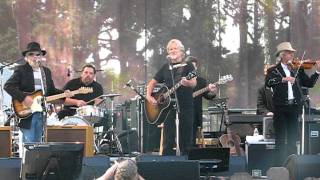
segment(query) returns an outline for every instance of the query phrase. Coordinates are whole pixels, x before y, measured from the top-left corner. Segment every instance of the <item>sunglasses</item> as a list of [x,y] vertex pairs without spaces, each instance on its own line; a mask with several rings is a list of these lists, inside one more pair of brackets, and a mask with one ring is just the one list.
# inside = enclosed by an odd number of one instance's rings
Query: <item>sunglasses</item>
[[42,55],[42,53],[36,52],[37,53],[30,52],[32,53],[27,53],[27,56],[37,56],[37,57]]

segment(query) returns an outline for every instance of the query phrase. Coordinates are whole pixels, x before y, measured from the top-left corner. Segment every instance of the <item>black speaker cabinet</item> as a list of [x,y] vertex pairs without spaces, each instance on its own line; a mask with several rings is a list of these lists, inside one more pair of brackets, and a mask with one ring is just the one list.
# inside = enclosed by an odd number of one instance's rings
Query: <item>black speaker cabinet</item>
[[139,174],[146,179],[155,180],[198,180],[200,177],[199,166],[199,162],[197,161],[139,161],[137,162],[138,170]]
[[199,160],[200,167],[200,171],[201,175],[209,175],[214,173],[215,172],[228,171],[229,167],[230,148],[224,148],[218,147],[220,148],[195,148],[190,150],[188,154],[188,159],[191,160]]
[[256,171],[260,171],[262,175],[266,175],[266,171],[271,167],[272,167],[274,163],[274,159],[273,158],[275,154],[275,143],[273,142],[266,142],[248,143],[247,141],[246,146],[246,155],[247,159],[248,171],[251,174]]
[[11,146],[12,148],[11,131],[11,127],[0,127],[0,140],[1,144],[0,149],[0,158],[4,158],[11,157],[12,155],[12,151]]
[[320,123],[314,122],[308,122],[307,124],[306,122],[305,140],[305,153],[308,154],[319,154],[320,152],[320,138],[319,134],[320,130]]
[[84,143],[85,147],[84,154],[85,157],[89,157],[93,156],[94,152],[93,135],[93,127],[89,126],[48,126],[47,129],[47,142],[80,142]]
[[320,173],[319,169],[320,165],[320,155],[293,155],[289,156],[285,164],[288,170],[289,170],[290,180],[302,180],[308,177],[313,177],[320,178]]

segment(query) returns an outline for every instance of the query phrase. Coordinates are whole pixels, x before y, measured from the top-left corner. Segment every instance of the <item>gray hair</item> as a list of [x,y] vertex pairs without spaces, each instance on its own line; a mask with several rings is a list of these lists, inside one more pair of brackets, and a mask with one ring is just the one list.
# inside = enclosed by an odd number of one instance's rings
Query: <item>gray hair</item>
[[282,52],[279,52],[278,56],[276,58],[276,63],[280,62],[283,56],[284,52],[285,51],[280,51]]
[[166,48],[168,53],[168,49],[171,44],[176,43],[180,48],[180,50],[184,52],[185,50],[185,48],[181,41],[177,39],[171,39],[168,43]]

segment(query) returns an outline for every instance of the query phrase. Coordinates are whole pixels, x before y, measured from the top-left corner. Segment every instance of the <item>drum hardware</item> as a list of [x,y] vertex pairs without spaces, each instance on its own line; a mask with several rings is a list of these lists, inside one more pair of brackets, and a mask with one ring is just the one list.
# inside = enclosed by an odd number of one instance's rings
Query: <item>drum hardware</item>
[[95,141],[96,151],[98,153],[117,154],[122,154],[122,148],[119,140],[116,133],[115,134],[114,121],[114,98],[122,95],[118,94],[114,93],[115,94],[108,94],[99,96],[98,98],[102,98],[103,100],[100,104],[104,103],[104,109],[107,109],[107,105],[106,100],[108,98],[110,98],[111,102],[110,116],[111,122],[110,130],[103,134],[98,134]]
[[87,106],[82,106],[77,108],[77,115],[82,117],[86,119],[88,121],[93,124],[98,122],[104,115],[103,109],[99,107],[91,105],[85,105]]
[[103,135],[101,139],[99,137],[97,144],[99,144],[99,153],[102,153],[110,155],[123,155],[122,146],[118,137],[115,131],[108,131]]

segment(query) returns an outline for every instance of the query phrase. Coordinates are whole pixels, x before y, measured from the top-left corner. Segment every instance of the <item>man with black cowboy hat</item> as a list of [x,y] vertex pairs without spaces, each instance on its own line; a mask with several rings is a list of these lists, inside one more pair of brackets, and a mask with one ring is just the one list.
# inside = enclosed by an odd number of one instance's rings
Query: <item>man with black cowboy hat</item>
[[[4,88],[9,95],[11,95],[13,100],[17,100],[25,106],[30,107],[33,103],[33,97],[26,93],[31,93],[35,91],[44,89],[45,93],[45,96],[54,95],[54,94],[63,93],[63,91],[55,88],[54,83],[52,79],[51,72],[48,68],[40,65],[41,58],[46,54],[45,50],[41,49],[40,44],[36,42],[31,42],[27,45],[27,49],[24,51],[22,53],[26,62],[24,65],[18,66],[12,75],[5,84]],[[33,112],[32,115],[24,119],[21,119],[18,125],[23,136],[22,142],[40,142],[42,138],[43,128],[43,112]]]
[[298,117],[301,112],[303,102],[302,97],[301,86],[309,87],[313,87],[317,80],[319,76],[320,68],[320,62],[317,62],[317,68],[316,72],[309,77],[302,68],[295,70],[290,67],[290,63],[291,64],[294,57],[294,53],[296,50],[292,48],[290,42],[281,42],[277,47],[276,56],[279,63],[276,66],[269,68],[266,77],[265,83],[267,87],[272,87],[273,91],[273,100],[274,110],[273,123],[275,131],[275,138],[277,153],[275,165],[281,166],[284,161],[288,156],[297,152],[296,142],[298,139]]

